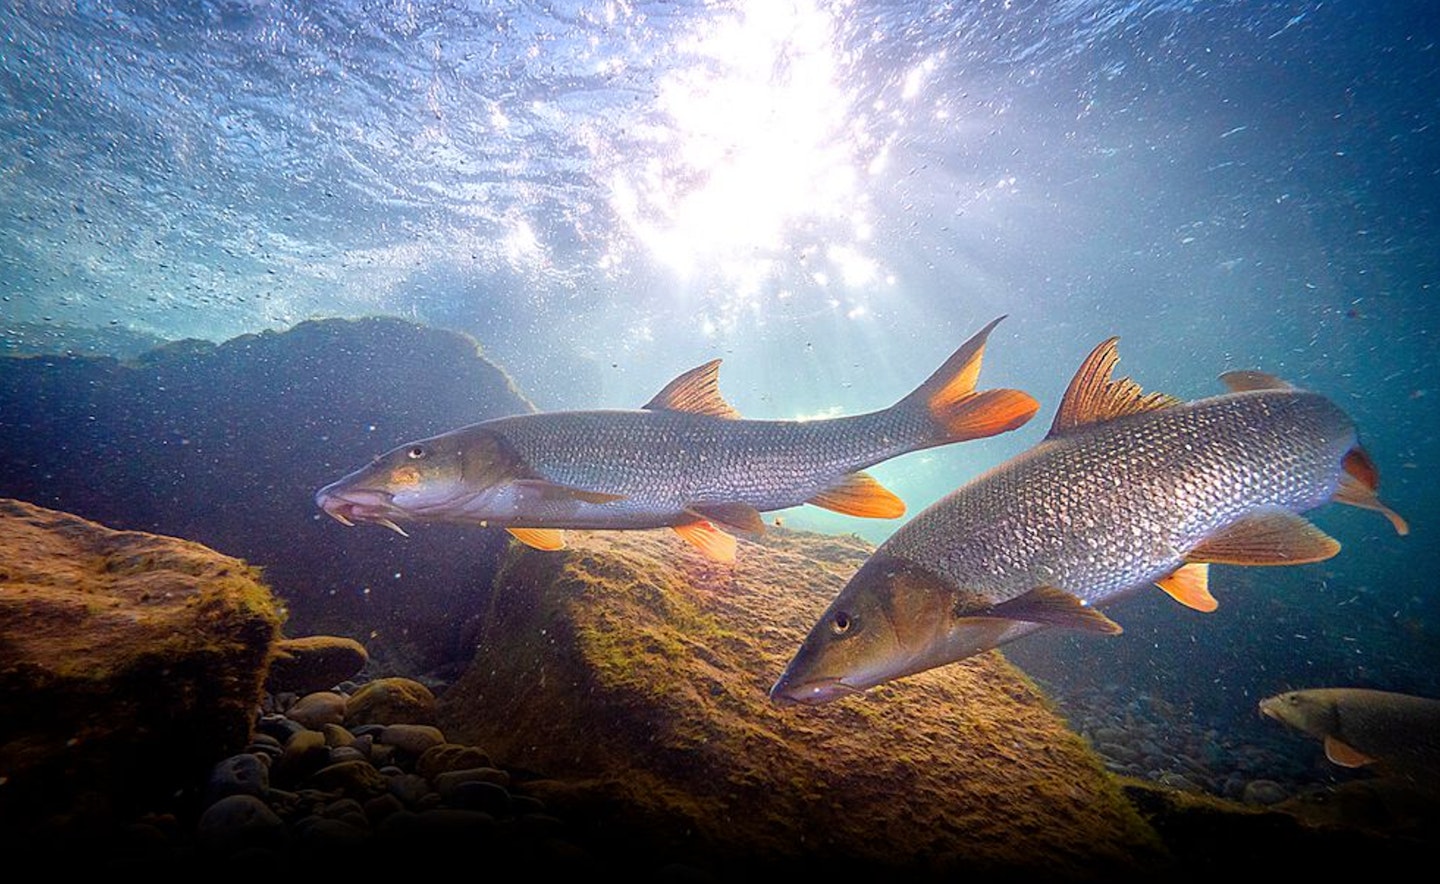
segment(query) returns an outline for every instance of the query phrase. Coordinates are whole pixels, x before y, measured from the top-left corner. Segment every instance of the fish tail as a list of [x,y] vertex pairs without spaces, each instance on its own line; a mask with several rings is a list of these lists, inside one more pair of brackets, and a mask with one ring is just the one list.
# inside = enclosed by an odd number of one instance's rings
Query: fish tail
[[924,414],[930,431],[922,444],[928,446],[988,437],[1015,429],[1025,424],[1038,411],[1038,402],[1026,392],[1012,389],[976,390],[986,339],[995,326],[1005,317],[1001,316],[987,325],[953,353],[945,363],[914,391],[892,408],[899,410],[914,410]]
[[1401,516],[1381,501],[1377,494],[1379,479],[1378,469],[1365,450],[1357,443],[1342,459],[1342,472],[1339,485],[1332,500],[1356,507],[1380,512],[1390,521],[1399,535],[1406,535],[1409,531],[1408,524]]

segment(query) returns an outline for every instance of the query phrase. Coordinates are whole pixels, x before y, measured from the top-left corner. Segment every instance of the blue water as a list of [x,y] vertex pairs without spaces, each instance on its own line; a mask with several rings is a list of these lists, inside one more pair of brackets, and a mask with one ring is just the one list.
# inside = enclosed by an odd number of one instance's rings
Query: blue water
[[[35,0],[0,8],[0,334],[10,353],[193,337],[218,341],[315,317],[395,315],[471,333],[540,408],[640,405],[677,373],[720,355],[722,393],[747,417],[819,416],[884,407],[912,388],[985,321],[1008,315],[991,339],[981,383],[1028,389],[1043,405],[1032,426],[996,439],[906,456],[873,471],[916,510],[1040,438],[1072,370],[1097,341],[1119,334],[1123,370],[1147,388],[1189,398],[1220,392],[1220,372],[1256,367],[1332,396],[1352,414],[1382,474],[1382,493],[1414,529],[1402,540],[1377,515],[1326,507],[1314,519],[1346,545],[1340,556],[1316,568],[1217,573],[1217,593],[1265,594],[1272,614],[1207,618],[1137,601],[1135,618],[1155,617],[1156,689],[1252,713],[1255,693],[1322,679],[1437,693],[1437,569],[1440,290],[1439,12],[1432,2],[794,2],[102,3]],[[882,539],[899,523],[862,522],[804,507],[788,524]],[[1115,652],[1095,643],[1060,648],[1106,679],[1122,678]],[[1181,662],[1196,644],[1237,652],[1192,671]]]

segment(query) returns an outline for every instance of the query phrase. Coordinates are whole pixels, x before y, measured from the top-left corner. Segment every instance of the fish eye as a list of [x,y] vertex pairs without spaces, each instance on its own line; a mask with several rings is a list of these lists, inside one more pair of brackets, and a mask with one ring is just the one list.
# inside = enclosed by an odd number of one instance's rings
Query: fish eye
[[416,445],[409,448],[406,453],[408,458],[413,459],[421,459],[427,454],[424,446]]
[[836,613],[832,619],[831,624],[831,633],[836,636],[843,635],[852,629],[854,622],[854,618],[846,612],[842,611]]

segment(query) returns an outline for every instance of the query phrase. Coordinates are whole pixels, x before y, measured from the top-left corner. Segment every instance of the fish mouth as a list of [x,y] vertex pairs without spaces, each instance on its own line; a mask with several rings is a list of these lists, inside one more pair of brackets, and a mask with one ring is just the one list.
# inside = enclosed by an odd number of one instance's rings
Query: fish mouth
[[769,691],[769,698],[773,704],[780,707],[799,705],[821,705],[843,697],[861,694],[862,690],[846,683],[840,678],[823,678],[811,680],[801,684],[793,684],[786,676],[782,676]]
[[356,523],[367,522],[379,524],[404,536],[410,536],[389,518],[395,511],[391,495],[385,492],[360,489],[341,489],[331,485],[316,491],[315,499],[316,505],[333,518],[348,527],[353,527]]

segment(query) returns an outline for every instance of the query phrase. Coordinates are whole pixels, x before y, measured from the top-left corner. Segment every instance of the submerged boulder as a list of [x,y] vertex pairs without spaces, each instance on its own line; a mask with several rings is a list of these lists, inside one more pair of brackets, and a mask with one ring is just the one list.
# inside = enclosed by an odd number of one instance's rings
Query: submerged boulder
[[1087,745],[1066,726],[1040,691],[996,651],[819,707],[775,707],[766,692],[815,619],[871,549],[858,539],[777,531],[743,546],[733,568],[707,561],[667,532],[572,534],[569,549],[552,553],[516,548],[496,579],[469,670],[439,698],[439,723],[454,738],[482,745],[509,766],[546,773],[520,786],[569,819],[593,819],[607,844],[631,843],[724,870],[792,865],[812,871],[992,872],[1087,877],[1161,869],[1168,860],[1164,847]]
[[13,825],[66,809],[82,793],[115,805],[145,806],[200,782],[216,759],[245,747],[259,701],[268,658],[283,619],[278,604],[254,567],[191,542],[142,532],[115,531],[76,516],[9,499],[0,499],[0,794],[0,820]]

